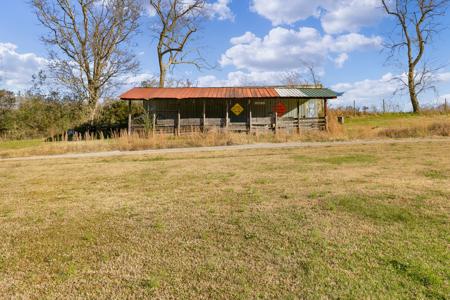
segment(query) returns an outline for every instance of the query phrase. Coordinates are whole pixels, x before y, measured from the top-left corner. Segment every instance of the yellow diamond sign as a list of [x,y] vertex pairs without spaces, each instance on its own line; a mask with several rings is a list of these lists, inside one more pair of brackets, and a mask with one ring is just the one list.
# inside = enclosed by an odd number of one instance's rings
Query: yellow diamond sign
[[231,109],[232,112],[237,116],[241,115],[244,110],[244,108],[238,103],[236,103]]

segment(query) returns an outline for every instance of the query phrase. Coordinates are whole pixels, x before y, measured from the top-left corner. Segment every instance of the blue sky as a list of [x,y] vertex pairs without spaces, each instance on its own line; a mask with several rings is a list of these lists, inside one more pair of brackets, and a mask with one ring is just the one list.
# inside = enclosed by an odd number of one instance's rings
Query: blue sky
[[[390,79],[395,75],[401,74],[401,70],[385,64],[386,55],[381,52],[381,45],[386,34],[393,24],[391,19],[384,17],[377,0],[211,0],[213,17],[203,24],[197,45],[202,46],[204,56],[210,64],[216,64],[217,68],[200,72],[190,66],[179,67],[172,76],[179,78],[187,78],[202,86],[243,85],[268,85],[281,84],[288,73],[297,72],[301,74],[305,71],[301,60],[313,64],[319,73],[324,84],[346,94],[337,103],[341,105],[348,104],[355,100],[361,105],[379,105],[384,97],[390,103],[399,105],[403,109],[409,109],[407,97],[391,96],[396,86]],[[0,15],[0,87],[16,91],[25,90],[30,84],[31,75],[44,68],[47,55],[46,47],[39,40],[44,30],[38,23],[27,0],[2,0]],[[135,51],[141,64],[140,73],[129,79],[130,85],[142,79],[148,78],[158,73],[154,42],[148,29],[154,20],[148,16],[142,19],[142,31],[135,39]],[[450,64],[450,31],[447,27],[436,39],[429,55],[441,64]],[[434,104],[450,96],[450,67],[440,71],[437,96],[432,92],[422,96],[422,103]],[[445,17],[445,26],[450,27],[450,18]]]

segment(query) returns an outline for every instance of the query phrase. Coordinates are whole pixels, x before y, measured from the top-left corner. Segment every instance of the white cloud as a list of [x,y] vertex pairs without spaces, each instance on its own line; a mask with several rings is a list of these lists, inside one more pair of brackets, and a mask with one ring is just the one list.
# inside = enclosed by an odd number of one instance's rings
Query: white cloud
[[298,21],[306,19],[311,16],[320,17],[320,8],[334,2],[331,0],[320,0],[316,1],[308,0],[252,0],[251,5],[251,9],[255,12],[271,21],[273,25],[292,24]]
[[46,68],[48,62],[46,58],[41,57],[34,53],[18,53],[18,48],[15,44],[7,43],[0,43],[0,87],[7,90],[18,91],[30,88],[31,79],[33,75]]
[[[352,105],[353,101],[356,101],[357,106],[374,106],[381,107],[383,99],[391,106],[398,106],[400,110],[410,110],[410,105],[408,95],[394,95],[398,87],[399,81],[393,79],[399,77],[391,73],[387,73],[378,79],[367,79],[350,83],[339,83],[332,86],[331,88],[338,92],[344,92],[344,95],[335,102],[338,106]],[[442,103],[445,98],[450,99],[450,95],[445,95],[441,96],[437,99],[436,95],[431,91],[420,96],[421,105],[435,105],[439,102]],[[443,84],[450,82],[450,72],[443,72],[436,75],[436,81],[438,89],[444,88]],[[406,74],[401,75],[406,77]]]
[[125,76],[121,79],[123,84],[130,87],[137,86],[138,86],[143,82],[149,80],[155,79],[156,77],[154,74],[150,73],[140,73],[138,74]]
[[383,18],[383,12],[380,6],[380,0],[351,0],[349,1],[339,1],[337,5],[333,8],[332,8],[324,14],[321,20],[322,26],[327,33],[332,34],[336,34],[346,32],[358,32],[361,28],[374,25]]
[[231,0],[217,0],[217,2],[207,4],[207,7],[210,17],[213,18],[220,20],[229,20],[234,21],[235,17],[232,11],[229,6],[231,4]]
[[349,52],[359,50],[377,49],[381,47],[383,40],[380,36],[375,36],[369,37],[356,33],[352,33],[339,36],[335,40],[330,40],[331,44],[327,45],[331,49],[336,52]]
[[273,25],[292,24],[305,19],[312,17],[320,19],[324,30],[330,34],[334,34],[348,32],[357,32],[364,27],[376,24],[383,16],[378,0],[319,0],[315,1],[309,0],[252,0],[251,5],[251,9],[255,12],[271,21]]
[[336,84],[331,87],[334,90],[338,92],[344,92],[344,95],[339,99],[339,103],[343,105],[347,105],[351,104],[355,99],[359,104],[364,103],[364,105],[371,105],[377,103],[378,105],[383,98],[390,98],[397,89],[397,83],[393,81],[394,75],[389,72],[378,79],[368,79],[351,83],[342,83]]
[[369,37],[355,33],[347,34],[336,37],[329,35],[321,35],[319,31],[313,28],[307,27],[302,27],[298,30],[275,27],[265,37],[261,38],[256,36],[252,33],[248,32],[242,36],[233,38],[230,42],[233,46],[226,51],[222,56],[220,60],[221,66],[233,66],[241,70],[247,70],[251,72],[261,72],[288,71],[301,68],[305,61],[319,68],[323,66],[331,54],[336,54],[340,56],[340,60],[343,64],[348,58],[348,53],[353,51],[371,49],[377,49],[382,44],[382,39],[377,36]]
[[450,72],[442,72],[444,73],[439,73],[436,77],[436,79],[440,82],[450,82]]
[[334,61],[336,66],[336,67],[341,68],[342,68],[345,63],[349,58],[348,54],[347,53],[343,53],[341,54],[337,57],[336,57]]
[[230,43],[233,45],[246,44],[250,44],[256,40],[257,40],[257,36],[253,33],[249,32],[247,32],[243,35],[238,37],[231,38]]

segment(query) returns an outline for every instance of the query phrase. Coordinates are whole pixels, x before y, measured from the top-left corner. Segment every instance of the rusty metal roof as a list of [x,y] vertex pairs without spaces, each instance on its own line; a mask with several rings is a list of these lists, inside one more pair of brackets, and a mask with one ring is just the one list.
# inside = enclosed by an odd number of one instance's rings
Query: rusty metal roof
[[240,99],[269,98],[313,98],[337,98],[337,94],[328,89],[322,88],[302,88],[274,87],[222,87],[220,88],[134,88],[120,96],[120,99],[125,100],[145,100],[168,99],[226,99]]

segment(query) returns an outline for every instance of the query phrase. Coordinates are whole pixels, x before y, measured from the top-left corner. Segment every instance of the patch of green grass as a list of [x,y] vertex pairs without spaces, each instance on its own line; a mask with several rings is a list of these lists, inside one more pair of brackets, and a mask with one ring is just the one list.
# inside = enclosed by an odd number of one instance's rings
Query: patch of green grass
[[312,192],[306,196],[310,199],[318,199],[323,198],[330,193],[326,191],[314,191],[316,192]]
[[429,287],[434,285],[438,285],[442,284],[442,280],[437,276],[429,269],[419,265],[411,264],[407,262],[401,262],[395,259],[391,259],[388,263],[393,269],[401,275],[406,277],[426,287]]
[[414,215],[408,210],[399,206],[383,202],[384,199],[378,199],[375,197],[366,197],[358,195],[349,195],[328,199],[322,204],[325,209],[332,210],[341,210],[361,217],[367,219],[380,222],[386,222],[390,223],[395,222],[411,222],[415,220]]
[[33,140],[14,140],[0,141],[0,150],[15,150],[33,147],[38,146],[44,144],[44,141],[43,141],[39,139],[35,139]]
[[148,276],[147,278],[142,280],[141,285],[146,289],[152,291],[156,289],[160,286],[160,280],[157,278],[153,276]]
[[90,232],[85,232],[82,236],[81,238],[82,240],[87,242],[92,243],[96,241],[96,238],[94,234]]
[[271,183],[271,181],[269,179],[265,178],[259,178],[255,180],[254,183],[258,185],[267,185]]
[[292,156],[292,159],[303,162],[309,162],[313,161],[312,157],[310,157],[303,155],[294,155],[296,156]]
[[352,154],[348,155],[336,156],[331,157],[318,159],[318,161],[336,165],[351,164],[369,164],[373,163],[377,161],[377,157],[373,156],[374,155],[360,154]]
[[152,227],[155,231],[159,232],[163,232],[166,227],[166,225],[161,221],[157,221],[152,223]]
[[424,171],[424,176],[428,178],[439,180],[443,180],[448,178],[449,177],[447,173],[448,172],[446,172],[442,170],[438,170],[434,169],[435,170],[429,170],[425,172]]
[[77,274],[77,266],[75,265],[76,264],[72,262],[70,263],[62,269],[60,271],[58,274],[58,276],[61,281],[65,281],[69,279],[71,277]]
[[339,155],[327,157],[320,157],[312,156],[308,157],[303,155],[299,156],[298,155],[290,157],[295,160],[306,164],[309,163],[314,163],[314,162],[331,164],[335,165],[352,164],[364,164],[375,163],[378,159],[376,156],[367,154],[360,154],[356,153],[358,154],[353,154]]
[[387,114],[372,115],[349,117],[346,120],[346,124],[351,125],[357,124],[360,125],[366,125],[377,126],[389,124],[390,122],[403,119],[415,119],[421,116],[411,113],[385,113]]

